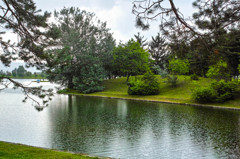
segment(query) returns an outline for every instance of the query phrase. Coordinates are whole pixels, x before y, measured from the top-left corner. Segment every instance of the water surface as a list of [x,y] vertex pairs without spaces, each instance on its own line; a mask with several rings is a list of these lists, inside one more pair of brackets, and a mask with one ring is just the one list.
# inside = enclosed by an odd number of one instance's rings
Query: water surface
[[[30,101],[26,103],[22,103],[23,95],[17,90],[8,89],[0,92],[0,140],[5,141],[25,144],[74,152],[85,153],[96,156],[102,156],[118,158],[163,158],[170,159],[174,158],[178,159],[207,158],[240,158],[240,112],[236,111],[209,109],[211,108],[200,108],[187,106],[125,100],[108,99],[104,98],[58,95],[50,102],[50,106],[39,112],[35,110]],[[53,85],[49,83],[42,83],[47,87],[52,87]],[[24,80],[21,82],[28,82]]]

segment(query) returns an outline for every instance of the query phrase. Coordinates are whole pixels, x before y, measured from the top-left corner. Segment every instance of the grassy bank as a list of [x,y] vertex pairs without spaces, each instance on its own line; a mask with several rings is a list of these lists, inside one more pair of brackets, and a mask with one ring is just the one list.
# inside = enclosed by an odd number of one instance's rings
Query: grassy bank
[[39,159],[43,158],[52,159],[90,159],[94,158],[97,159],[97,157],[90,157],[79,154],[74,154],[65,152],[61,152],[52,150],[45,149],[33,147],[28,146],[24,145],[8,143],[4,142],[0,142],[0,159]]
[[[176,88],[172,88],[169,84],[166,83],[166,79],[162,79],[159,75],[157,77],[161,84],[160,85],[160,94],[158,95],[140,96],[136,96],[128,95],[127,92],[126,78],[122,78],[107,80],[103,82],[105,89],[101,92],[92,93],[86,95],[97,96],[109,97],[122,98],[128,99],[145,100],[158,101],[165,102],[180,103],[197,104],[199,103],[195,103],[191,97],[192,91],[195,88],[201,86],[206,86],[210,84],[211,83],[211,79],[203,78],[199,78],[199,80],[197,81],[192,81],[189,76],[178,76],[178,85]],[[235,99],[224,103],[208,103],[204,105],[208,105],[230,107],[240,108],[240,91],[238,88],[238,92],[235,96]],[[82,95],[84,94],[78,93],[79,92],[72,90],[70,90],[64,93],[68,94]],[[133,78],[135,77],[130,77]]]

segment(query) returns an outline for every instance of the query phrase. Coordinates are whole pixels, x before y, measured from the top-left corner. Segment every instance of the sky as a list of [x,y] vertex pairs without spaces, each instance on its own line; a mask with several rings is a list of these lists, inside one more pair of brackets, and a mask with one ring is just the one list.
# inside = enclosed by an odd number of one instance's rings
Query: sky
[[[146,31],[142,31],[142,30],[135,27],[135,15],[132,14],[132,9],[133,3],[132,5],[133,0],[32,0],[36,3],[37,9],[41,9],[43,11],[53,12],[54,10],[58,11],[65,7],[77,7],[83,10],[89,11],[90,12],[94,12],[98,19],[99,19],[103,22],[107,22],[107,27],[110,28],[114,38],[116,39],[117,43],[121,41],[126,42],[132,38],[139,32],[141,36],[143,36],[149,40],[150,40],[152,36],[156,36],[159,31],[158,25],[159,23],[157,20],[151,23],[150,29]],[[185,17],[191,16],[194,11],[192,5],[193,0],[173,0],[176,6]],[[18,63],[13,63],[10,68],[5,68],[0,62],[0,70],[6,70],[10,71],[14,68],[20,65],[24,65],[24,63],[20,61],[16,62]],[[16,39],[16,35],[12,34],[13,33],[9,33],[4,36],[9,38],[13,41],[17,41]],[[34,72],[38,70],[34,69],[35,68],[28,70]]]
[[[43,11],[48,11],[52,12],[55,10],[59,11],[64,7],[71,7],[73,6],[90,12],[94,12],[99,19],[103,22],[107,21],[107,27],[110,28],[113,35],[117,42],[121,41],[125,42],[134,37],[138,32],[149,40],[151,39],[151,36],[156,36],[159,31],[158,25],[158,21],[153,22],[150,29],[147,31],[143,31],[135,27],[135,15],[132,14],[132,9],[133,3],[132,5],[133,0],[34,0],[37,7]],[[193,0],[174,0],[175,4],[185,16],[185,17],[190,16],[193,12],[192,4]]]

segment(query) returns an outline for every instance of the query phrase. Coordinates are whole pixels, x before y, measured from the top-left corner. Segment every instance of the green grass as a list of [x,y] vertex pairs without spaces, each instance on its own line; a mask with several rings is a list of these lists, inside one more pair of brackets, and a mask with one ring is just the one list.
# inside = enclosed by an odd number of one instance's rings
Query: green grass
[[66,152],[63,152],[46,149],[39,148],[27,146],[25,145],[8,143],[4,142],[0,142],[0,159],[42,159],[40,158],[49,159],[90,159],[95,158],[97,159],[97,157],[93,157],[85,156],[81,154],[74,154]]
[[[178,81],[177,86],[176,88],[172,88],[169,84],[166,83],[166,79],[162,79],[160,76],[156,76],[158,79],[160,83],[160,95],[138,96],[128,95],[127,92],[128,87],[127,86],[125,77],[123,78],[113,79],[104,81],[103,84],[105,88],[102,92],[98,92],[89,94],[86,95],[97,96],[109,97],[122,98],[128,99],[145,100],[157,101],[166,102],[181,103],[196,104],[191,97],[192,93],[192,90],[196,87],[203,86],[207,86],[211,83],[212,79],[204,78],[200,77],[198,81],[192,81],[189,76],[178,76]],[[240,89],[238,89],[238,93],[236,94],[235,99],[224,103],[209,103],[205,105],[208,105],[219,106],[240,108]],[[64,92],[62,93],[68,94],[83,95],[83,94],[76,92],[78,91],[70,90],[66,91],[68,92]],[[131,79],[134,79],[135,77],[131,77]]]

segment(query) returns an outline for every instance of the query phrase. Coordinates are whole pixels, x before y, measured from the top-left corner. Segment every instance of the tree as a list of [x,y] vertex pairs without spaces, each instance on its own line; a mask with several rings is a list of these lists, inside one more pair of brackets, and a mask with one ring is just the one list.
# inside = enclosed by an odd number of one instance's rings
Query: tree
[[205,1],[207,2],[195,1],[192,5],[199,11],[193,14],[193,18],[198,29],[203,31],[209,40],[208,41],[208,47],[210,51],[209,55],[212,59],[211,64],[215,64],[216,58],[221,61],[221,58],[225,58],[230,65],[231,63],[232,74],[236,74],[237,66],[238,62],[239,44],[239,30],[240,3],[236,1],[232,0],[224,1],[226,0],[216,0],[212,1]]
[[185,74],[189,72],[189,64],[188,60],[173,59],[169,61],[169,71],[170,69],[172,73],[176,75],[177,74]]
[[152,59],[154,60],[155,64],[155,65],[160,66],[161,69],[164,69],[164,65],[166,64],[168,53],[167,48],[167,44],[164,38],[158,33],[157,36],[153,37],[152,36],[152,41],[150,41],[149,46],[149,52]]
[[16,77],[17,75],[17,69],[15,68],[12,72],[13,77]]
[[169,59],[169,69],[172,73],[173,74],[172,76],[168,76],[168,82],[173,86],[171,87],[176,87],[177,85],[177,81],[178,79],[176,75],[179,74],[185,74],[189,72],[189,64],[188,60],[175,59],[171,59],[170,61]]
[[90,93],[95,91],[99,91],[100,86],[102,80],[107,77],[105,73],[111,68],[112,56],[111,52],[115,45],[115,41],[113,38],[111,33],[109,33],[110,29],[106,28],[106,24],[97,19],[94,14],[89,12],[83,11],[77,8],[72,7],[70,8],[65,8],[60,11],[55,11],[54,15],[56,23],[52,24],[52,28],[60,31],[60,37],[57,44],[55,49],[49,49],[46,53],[48,57],[48,67],[47,72],[49,80],[60,84],[70,89],[76,89],[81,92],[86,93]]
[[148,58],[148,52],[142,48],[138,42],[136,42],[132,39],[125,44],[121,44],[113,50],[114,66],[115,70],[116,69],[122,74],[127,76],[127,82],[131,75],[136,75],[141,74],[145,72],[149,69]]
[[[17,53],[18,57],[17,58],[22,60],[25,61],[28,66],[35,66],[39,68],[43,67],[42,59],[44,59],[43,48],[48,44],[49,40],[48,32],[47,28],[48,26],[46,22],[47,19],[50,15],[50,13],[45,12],[44,15],[39,14],[42,10],[37,10],[35,4],[32,0],[24,1],[26,0],[2,0],[1,6],[0,10],[2,11],[0,24],[2,28],[6,31],[11,31],[17,34],[19,41],[16,43],[12,43],[9,41],[5,41],[2,37],[0,38],[1,48],[3,51],[0,55],[1,62],[8,67],[12,60],[17,59],[13,56]],[[5,34],[7,32],[1,32],[1,35]]]
[[[196,35],[200,36],[204,35],[198,31],[192,26],[188,22],[184,16],[179,10],[173,1],[174,0],[145,0],[139,1],[135,0],[133,3],[132,13],[136,15],[136,26],[137,26],[143,29],[148,29],[150,26],[149,21],[156,20],[160,16],[160,28],[166,32],[170,28],[174,32],[180,29],[181,30],[189,31]],[[203,15],[205,11],[209,13],[209,15],[217,13],[220,11],[222,19],[224,24],[219,27],[219,29],[231,26],[238,23],[240,15],[239,8],[240,10],[240,3],[235,0],[217,0],[211,1],[197,0],[193,2],[193,6],[199,8],[200,11],[198,15],[194,15],[195,17]],[[176,28],[172,28],[174,24],[178,24]],[[206,18],[206,19],[213,18],[212,16]],[[202,23],[204,27],[206,23]],[[211,27],[216,27],[215,25]]]
[[[27,66],[34,66],[40,69],[44,67],[44,63],[43,61],[45,58],[43,51],[45,47],[49,46],[57,35],[52,36],[53,35],[51,30],[48,30],[47,19],[50,15],[50,14],[46,12],[42,15],[40,14],[41,10],[37,10],[35,3],[31,0],[2,0],[0,7],[0,9],[2,12],[0,16],[0,25],[3,29],[0,34],[0,43],[1,45],[0,60],[5,66],[9,66],[12,61],[16,59],[23,60]],[[44,99],[44,97],[51,99],[52,94],[52,90],[43,90],[39,88],[33,87],[28,87],[6,76],[2,76],[0,79],[0,84],[5,88],[7,88],[8,84],[6,80],[12,83],[16,88],[22,88],[23,92],[26,96],[24,101],[29,98],[36,102],[37,106],[47,106],[47,100]],[[18,36],[18,42],[13,43],[9,40],[3,40],[2,35],[10,31],[14,33]],[[42,98],[42,104],[32,98],[29,94],[35,95]]]
[[27,72],[23,66],[19,66],[17,70],[17,75],[20,77],[24,77],[26,73]]
[[226,81],[230,79],[230,72],[228,68],[228,66],[226,62],[222,60],[219,61],[219,62],[214,65],[210,66],[208,71],[207,73],[207,77],[215,79],[219,81],[223,79],[224,80]]
[[147,41],[146,43],[147,39],[146,38],[145,40],[143,35],[142,37],[138,31],[137,35],[134,35],[134,37],[138,43],[139,43],[142,48],[146,47],[147,45]]

